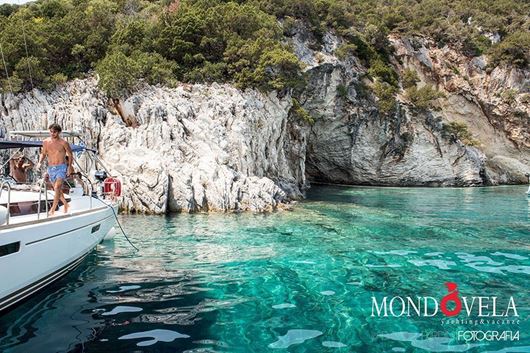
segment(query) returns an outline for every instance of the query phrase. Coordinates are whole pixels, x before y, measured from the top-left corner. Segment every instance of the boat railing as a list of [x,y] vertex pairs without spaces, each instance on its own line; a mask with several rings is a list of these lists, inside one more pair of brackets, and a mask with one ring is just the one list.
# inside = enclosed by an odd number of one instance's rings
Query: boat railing
[[85,178],[90,189],[90,193],[88,194],[89,198],[89,209],[92,209],[92,203],[94,191],[94,187],[92,181],[85,175],[81,173],[82,177],[84,177]]
[[45,179],[41,179],[39,183],[39,195],[37,215],[37,219],[39,220],[40,219],[41,209],[42,191],[44,188],[45,200],[45,204],[46,216],[47,218],[49,214],[48,211],[48,195],[47,184]]
[[[73,174],[76,175],[81,178],[82,185],[88,185],[87,186],[87,194],[90,198],[89,199],[89,209],[92,209],[92,201],[94,194],[94,187],[93,183],[87,175],[81,172],[77,172]],[[83,191],[85,191],[85,190],[84,186],[83,187]],[[85,182],[82,181],[84,180]]]
[[11,185],[7,182],[5,181],[1,183],[0,188],[0,198],[3,192],[5,186],[7,189],[8,194],[7,195],[7,208],[6,221],[6,225],[9,225],[10,215],[10,207],[11,189]]
[[[42,206],[42,196],[44,193],[44,201],[46,217],[47,219],[49,216],[49,203],[47,181],[43,178],[36,182],[38,189],[38,194],[39,192],[37,207],[37,220],[41,220]],[[7,205],[6,225],[9,225],[11,213],[11,194],[12,188],[11,183],[7,181],[0,182],[0,198],[2,195],[5,188],[7,191]],[[93,184],[87,176],[79,173],[87,181],[89,192],[89,209],[92,209],[92,201],[94,192],[94,188]]]

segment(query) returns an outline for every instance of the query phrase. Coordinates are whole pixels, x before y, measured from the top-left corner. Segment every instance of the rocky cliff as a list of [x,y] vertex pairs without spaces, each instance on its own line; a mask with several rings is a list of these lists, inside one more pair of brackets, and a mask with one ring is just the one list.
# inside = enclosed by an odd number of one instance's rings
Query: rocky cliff
[[[308,138],[307,175],[312,180],[336,183],[378,185],[404,185],[455,186],[488,185],[526,182],[525,172],[529,171],[530,161],[529,107],[530,75],[528,71],[505,67],[488,70],[486,57],[470,59],[447,47],[440,49],[427,40],[421,38],[407,39],[396,37],[389,38],[394,49],[393,64],[400,75],[407,69],[414,69],[420,76],[419,86],[433,84],[444,98],[437,99],[437,109],[417,110],[402,92],[398,96],[396,111],[389,115],[381,114],[376,107],[377,99],[372,92],[373,82],[367,78],[367,71],[354,56],[339,61],[334,53],[341,44],[341,39],[329,34],[325,36],[322,52],[314,52],[307,44],[309,35],[302,31],[293,36],[294,47],[299,57],[306,63],[309,76],[309,86],[302,94],[304,107],[317,119]],[[447,124],[455,121],[464,124],[477,142],[472,147],[446,131]]]
[[230,86],[214,84],[210,86],[199,85],[181,86],[175,89],[148,87],[122,102],[108,102],[98,89],[96,79],[75,80],[48,95],[36,90],[27,94],[2,96],[2,125],[5,130],[43,130],[52,122],[58,122],[66,130],[79,131],[90,147],[96,147],[113,174],[124,180],[124,209],[132,211],[162,213],[169,211],[215,211],[238,210],[264,211],[276,209],[289,200],[299,198],[305,185],[305,136],[301,128],[289,118],[290,97],[278,98],[275,93],[266,95],[253,91],[242,92]]
[[489,67],[487,57],[483,56],[471,58],[462,55],[448,47],[439,48],[432,42],[423,38],[405,39],[393,36],[391,40],[396,51],[395,56],[402,63],[399,67],[412,67],[420,73],[423,82],[435,85],[446,97],[439,100],[439,110],[432,113],[438,120],[447,122],[456,121],[466,124],[478,142],[477,147],[486,156],[484,184],[524,183],[528,180],[524,175],[530,168],[530,71],[507,66]]
[[[412,68],[419,74],[419,86],[430,84],[444,95],[436,101],[435,108],[419,110],[400,91],[393,114],[382,114],[377,107],[378,98],[373,94],[373,83],[360,61],[353,55],[339,59],[336,52],[342,41],[331,33],[325,34],[323,47],[318,51],[312,50],[310,34],[300,29],[290,39],[296,53],[306,66],[307,86],[303,91],[264,94],[253,90],[241,91],[229,85],[182,85],[174,89],[148,86],[135,94],[119,101],[110,101],[98,90],[96,78],[71,81],[50,94],[35,90],[25,94],[0,96],[0,120],[4,131],[45,129],[50,122],[57,122],[69,130],[80,131],[89,145],[97,148],[112,172],[124,180],[124,209],[143,212],[252,210],[256,211],[273,210],[287,202],[301,197],[310,180],[349,184],[394,185],[466,186],[525,182],[530,163],[529,108],[528,102],[530,77],[528,71],[505,67],[488,69],[485,57],[470,59],[448,48],[438,48],[424,38],[389,37],[395,52],[391,60],[398,74]],[[476,142],[472,145],[447,132],[446,125],[455,121],[466,125]],[[315,123],[310,124],[293,114],[293,94]]]

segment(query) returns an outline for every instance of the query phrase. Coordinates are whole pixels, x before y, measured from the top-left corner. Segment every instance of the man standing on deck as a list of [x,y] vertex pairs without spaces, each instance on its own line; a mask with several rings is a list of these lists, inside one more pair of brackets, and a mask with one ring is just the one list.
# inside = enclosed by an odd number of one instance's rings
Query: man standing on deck
[[[62,185],[67,176],[74,172],[72,165],[73,161],[73,155],[70,145],[63,139],[60,136],[62,129],[60,125],[54,123],[49,126],[50,136],[43,141],[43,145],[38,164],[37,165],[37,170],[40,170],[41,164],[46,157],[48,158],[48,173],[49,179],[54,188],[54,198],[51,210],[49,215],[54,215],[60,199],[64,206],[64,212],[68,212],[68,205],[64,197],[62,190]],[[65,159],[67,155],[69,159]]]

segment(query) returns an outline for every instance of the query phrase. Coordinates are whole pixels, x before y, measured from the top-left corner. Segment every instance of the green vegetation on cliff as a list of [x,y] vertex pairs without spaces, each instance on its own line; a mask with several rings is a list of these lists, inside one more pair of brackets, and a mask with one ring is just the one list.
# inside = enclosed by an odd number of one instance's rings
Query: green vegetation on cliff
[[[143,0],[42,0],[26,5],[0,5],[0,44],[6,63],[0,62],[0,91],[22,91],[33,87],[50,88],[68,79],[80,77],[94,69],[100,76],[100,85],[109,95],[118,96],[133,90],[140,81],[171,86],[179,81],[194,82],[231,82],[242,88],[253,87],[265,90],[280,90],[297,87],[303,83],[302,66],[285,41],[296,22],[303,22],[315,38],[312,47],[318,48],[326,31],[333,30],[347,41],[337,52],[340,57],[357,56],[369,69],[369,75],[377,84],[383,110],[393,108],[389,94],[398,88],[398,76],[390,64],[391,47],[386,36],[392,32],[408,35],[424,35],[434,39],[439,46],[448,44],[471,56],[484,53],[490,56],[492,65],[509,64],[528,67],[530,47],[529,26],[530,3],[523,0],[476,1],[458,0],[450,2],[405,0],[391,0],[383,2],[376,0],[250,0],[246,1],[200,0],[151,1]],[[487,36],[500,35],[501,41],[492,45]]]
[[477,146],[481,143],[475,139],[469,130],[468,126],[463,122],[458,122],[454,121],[443,125],[443,131],[448,137],[452,137],[459,140],[463,143],[469,146]]

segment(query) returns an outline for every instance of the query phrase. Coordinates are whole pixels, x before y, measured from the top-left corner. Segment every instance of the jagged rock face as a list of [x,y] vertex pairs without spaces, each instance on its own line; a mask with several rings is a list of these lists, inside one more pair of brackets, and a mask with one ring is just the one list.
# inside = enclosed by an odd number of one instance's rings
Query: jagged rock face
[[[396,49],[394,64],[400,71],[407,67],[412,67],[420,72],[421,84],[432,83],[432,76],[444,82],[448,88],[438,86],[446,95],[446,99],[439,99],[442,109],[438,111],[417,111],[407,102],[406,97],[398,96],[397,113],[391,116],[379,114],[370,86],[371,82],[365,78],[367,70],[354,56],[342,61],[333,56],[333,50],[340,45],[340,39],[330,35],[325,36],[322,51],[316,52],[309,48],[310,36],[302,27],[291,39],[296,52],[307,65],[309,84],[301,99],[303,106],[317,119],[308,138],[307,173],[311,180],[335,183],[381,185],[411,185],[462,186],[507,183],[525,183],[530,156],[527,146],[529,142],[528,105],[524,104],[524,92],[528,92],[528,72],[514,69],[507,71],[496,69],[488,75],[482,70],[480,78],[459,77],[456,82],[446,81],[447,69],[446,56],[449,49],[442,50],[413,45],[399,38],[390,38]],[[443,131],[443,123],[462,121],[467,123],[471,132],[483,143],[476,147],[467,146]],[[501,96],[499,91],[512,88],[519,92],[512,107],[488,96],[488,92]],[[484,58],[477,58],[466,66],[482,67]]]
[[[358,77],[344,67],[328,65],[319,67],[311,70],[311,81],[307,92],[306,107],[314,116],[320,116],[313,127],[309,139],[307,163],[307,174],[318,181],[351,184],[386,185],[428,185],[435,186],[458,185],[479,185],[483,183],[483,174],[485,158],[481,152],[471,147],[467,147],[460,143],[449,143],[442,135],[441,123],[433,117],[416,116],[408,111],[406,107],[401,107],[395,116],[387,117],[380,115],[365,91]],[[347,87],[347,97],[337,93],[339,84]],[[327,102],[323,106],[318,102]]]
[[[299,95],[299,102],[317,120],[312,127],[289,115],[292,102],[289,94],[280,99],[275,93],[266,95],[250,90],[243,92],[228,85],[183,85],[177,88],[146,87],[123,101],[109,102],[97,87],[95,78],[73,81],[48,94],[37,90],[21,95],[0,95],[0,121],[3,131],[44,129],[52,122],[58,122],[67,130],[80,131],[89,146],[97,148],[114,175],[122,177],[124,194],[123,207],[127,210],[152,213],[241,210],[265,211],[275,209],[292,199],[300,198],[307,185],[306,176],[313,180],[347,184],[461,186],[527,182],[524,173],[529,171],[530,153],[528,89],[529,71],[498,68],[488,73],[484,58],[467,59],[448,49],[431,46],[428,41],[390,37],[395,49],[394,65],[399,71],[412,67],[420,74],[421,84],[435,84],[447,96],[438,100],[440,109],[436,111],[416,111],[402,94],[398,96],[397,113],[390,116],[379,114],[365,69],[354,56],[339,60],[334,53],[342,41],[331,33],[325,35],[321,52],[309,48],[310,33],[299,27],[290,40],[296,53],[306,65],[308,85]],[[452,121],[466,122],[473,135],[482,143],[477,148],[468,146],[444,132],[443,124]]]
[[[308,138],[307,173],[312,180],[334,183],[380,185],[429,185],[436,186],[463,185],[482,185],[485,181],[485,157],[479,150],[448,139],[443,136],[441,122],[430,114],[417,114],[405,105],[400,104],[395,115],[387,117],[378,113],[375,100],[368,86],[369,82],[364,77],[367,71],[353,56],[344,61],[329,60],[330,49],[338,46],[339,39],[327,35],[324,45],[323,54],[312,52],[310,48],[304,46],[307,42],[299,42],[294,45],[308,65],[309,84],[301,99],[306,109],[317,119]],[[317,65],[309,58],[311,54],[323,58],[324,63]],[[302,36],[298,35],[293,38],[294,43]]]
[[[26,130],[45,129],[49,123],[56,121],[67,130],[81,131],[88,144],[96,147],[114,175],[121,176],[124,183],[124,208],[131,211],[162,213],[169,211],[211,211],[244,210],[260,211],[273,210],[292,199],[301,197],[301,191],[305,186],[305,129],[289,119],[290,97],[278,99],[274,93],[267,96],[254,91],[242,92],[227,85],[195,85],[171,89],[148,87],[111,109],[97,88],[95,79],[73,81],[50,95],[35,91],[25,95],[2,97],[7,114],[2,115],[2,123],[6,130]],[[138,124],[137,128],[128,126],[124,122]]]
[[389,37],[395,49],[396,65],[400,68],[412,68],[418,72],[423,83],[435,85],[446,97],[438,100],[441,110],[432,112],[434,116],[447,122],[456,121],[465,123],[473,135],[479,142],[478,148],[486,155],[485,172],[487,184],[525,183],[527,179],[524,174],[530,170],[530,71],[511,67],[499,66],[492,70],[488,68],[486,56],[468,58],[447,47],[439,48],[429,40],[422,38],[411,38]]

